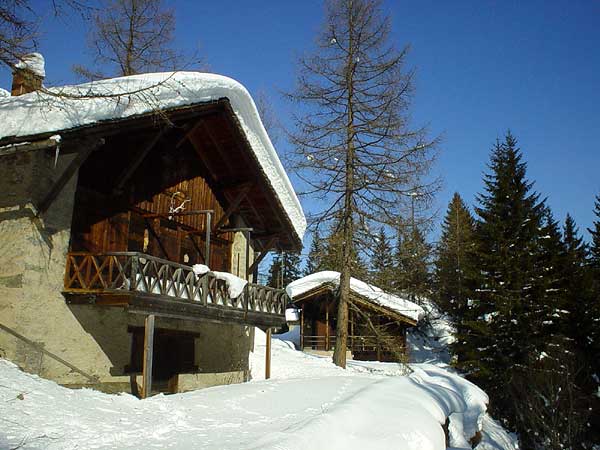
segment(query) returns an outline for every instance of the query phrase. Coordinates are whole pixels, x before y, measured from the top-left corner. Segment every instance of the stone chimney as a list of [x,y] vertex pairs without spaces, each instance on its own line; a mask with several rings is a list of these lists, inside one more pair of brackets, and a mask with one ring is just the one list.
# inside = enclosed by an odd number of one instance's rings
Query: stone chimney
[[43,80],[45,76],[45,64],[43,56],[39,53],[31,53],[23,56],[13,67],[13,79],[11,93],[12,96],[16,96],[26,94],[41,89]]

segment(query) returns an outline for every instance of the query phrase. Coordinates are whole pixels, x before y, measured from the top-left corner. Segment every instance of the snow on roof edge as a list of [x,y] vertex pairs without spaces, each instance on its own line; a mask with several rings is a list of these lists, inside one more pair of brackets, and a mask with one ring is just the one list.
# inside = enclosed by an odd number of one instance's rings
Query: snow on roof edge
[[259,116],[255,103],[246,88],[236,80],[220,75],[196,72],[168,72],[136,75],[48,89],[49,93],[37,92],[14,97],[0,98],[0,118],[3,122],[0,132],[0,139],[15,136],[23,138],[44,133],[63,131],[108,120],[121,119],[154,111],[163,110],[227,98],[251,148],[301,242],[306,228],[306,219],[293,187]]
[[[393,310],[413,320],[418,321],[426,314],[422,307],[408,300],[396,295],[390,294],[377,287],[364,282],[355,278],[351,278],[350,283],[350,289],[355,293],[370,300],[379,305]],[[292,300],[296,297],[313,290],[321,286],[329,284],[335,287],[339,286],[340,273],[335,271],[321,271],[309,275],[294,281],[287,286],[286,291],[288,295]]]

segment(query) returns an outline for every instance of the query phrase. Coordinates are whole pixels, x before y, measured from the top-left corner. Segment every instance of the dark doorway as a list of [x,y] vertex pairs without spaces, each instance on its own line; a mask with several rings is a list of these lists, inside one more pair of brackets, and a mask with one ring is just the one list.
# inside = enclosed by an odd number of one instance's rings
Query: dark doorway
[[[185,332],[165,329],[156,329],[154,337],[153,362],[152,376],[153,380],[153,391],[177,393],[177,378],[180,373],[188,373],[195,372],[199,369],[195,364],[195,343],[196,333]],[[129,373],[142,373],[143,362],[144,329],[140,327],[130,327],[129,331],[132,333],[132,343],[131,362],[129,368]]]

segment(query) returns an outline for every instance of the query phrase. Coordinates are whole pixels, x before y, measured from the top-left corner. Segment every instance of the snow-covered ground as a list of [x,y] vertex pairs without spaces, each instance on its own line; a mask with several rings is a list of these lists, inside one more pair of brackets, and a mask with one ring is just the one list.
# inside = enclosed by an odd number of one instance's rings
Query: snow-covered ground
[[[485,414],[486,394],[477,387],[450,371],[444,362],[430,358],[429,362],[411,364],[409,368],[393,363],[350,362],[347,371],[334,366],[329,359],[297,352],[290,342],[274,339],[272,347],[272,379],[264,380],[265,334],[257,330],[255,349],[250,358],[253,381],[249,383],[211,388],[183,394],[165,396],[159,395],[143,401],[129,395],[110,395],[86,389],[71,390],[21,371],[11,363],[0,359],[0,448],[47,449],[134,449],[145,448],[204,449],[262,449],[285,450],[308,449],[446,449],[446,439],[442,426],[449,419],[449,448],[471,448],[468,439],[483,426],[483,439],[477,450],[515,449],[514,439]],[[419,356],[425,357],[426,337],[422,339]]]

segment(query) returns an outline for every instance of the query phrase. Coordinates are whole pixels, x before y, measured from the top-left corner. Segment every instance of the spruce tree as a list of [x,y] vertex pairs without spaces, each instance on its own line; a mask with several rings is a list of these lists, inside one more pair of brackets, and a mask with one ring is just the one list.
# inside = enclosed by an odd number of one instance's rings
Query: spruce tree
[[330,234],[324,238],[324,244],[323,255],[321,259],[322,270],[328,270],[342,272],[345,266],[342,249],[347,246],[350,253],[348,262],[352,271],[352,277],[359,279],[363,281],[368,280],[368,271],[366,265],[360,256],[357,249],[359,245],[354,238],[347,241],[343,238],[343,233],[340,227],[340,221],[335,221],[331,227]]
[[[596,279],[600,281],[600,211],[600,195],[598,195],[595,200],[595,206],[594,213],[597,219],[593,222],[593,227],[588,230],[591,235],[590,256],[590,264],[596,271]],[[596,292],[600,295],[600,292]]]
[[473,262],[475,223],[469,210],[458,193],[455,193],[449,205],[442,227],[442,232],[437,249],[434,274],[435,296],[437,302],[441,309],[456,319],[461,318],[467,307],[467,302],[470,295],[470,288],[468,280],[473,280],[475,268]]
[[403,221],[398,228],[397,243],[396,247],[394,275],[394,292],[401,293],[407,295],[411,301],[419,302],[422,297],[428,297],[431,293],[431,278],[429,270],[431,251],[431,247],[426,241],[424,234],[416,223],[410,223]]
[[565,319],[564,334],[573,341],[576,352],[581,355],[582,366],[579,371],[578,384],[591,394],[595,391],[595,384],[591,375],[595,373],[594,366],[599,368],[597,360],[600,356],[600,347],[599,314],[598,301],[594,298],[592,273],[587,261],[588,249],[579,233],[574,220],[571,216],[567,215],[564,227],[564,246],[565,258],[563,270],[564,274],[564,300],[561,310],[561,314]]
[[479,271],[473,282],[477,284],[469,317],[465,324],[469,336],[457,363],[490,394],[492,410],[512,425],[516,425],[517,406],[511,384],[531,361],[538,357],[544,347],[544,340],[540,338],[540,304],[544,302],[538,287],[541,279],[539,262],[540,256],[539,246],[543,221],[544,205],[538,194],[532,191],[532,183],[526,180],[526,165],[522,160],[522,154],[514,137],[508,132],[503,142],[497,142],[493,149],[489,166],[491,172],[484,177],[485,193],[478,196],[479,206],[475,209],[479,218],[476,235],[476,255]]
[[312,235],[311,247],[310,247],[304,271],[305,276],[324,270],[323,263],[322,261],[324,256],[324,245],[322,239],[318,230],[316,230]]
[[296,253],[284,252],[274,255],[269,271],[268,285],[272,287],[283,288],[293,281],[301,277],[300,262],[300,255]]
[[376,240],[371,259],[371,265],[370,282],[376,286],[388,292],[393,289],[394,276],[393,251],[391,245],[383,227],[381,227]]

